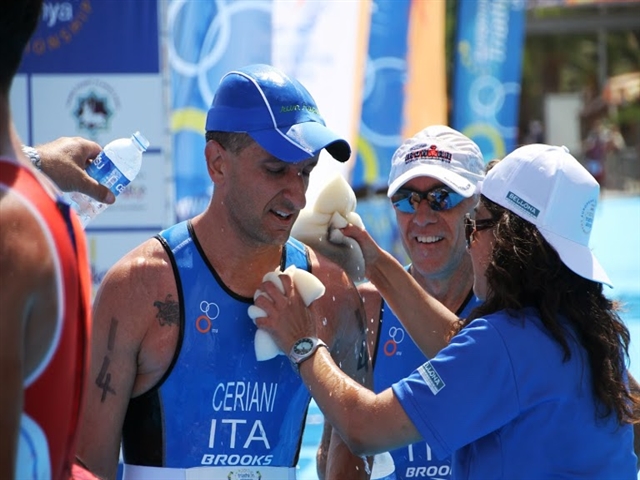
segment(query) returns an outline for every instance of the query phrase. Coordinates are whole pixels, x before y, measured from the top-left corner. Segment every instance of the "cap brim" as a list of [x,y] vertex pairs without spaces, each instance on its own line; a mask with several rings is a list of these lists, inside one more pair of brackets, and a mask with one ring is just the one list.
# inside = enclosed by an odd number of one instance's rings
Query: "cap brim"
[[435,165],[423,165],[415,166],[395,179],[389,186],[387,195],[390,197],[403,185],[414,178],[426,176],[437,179],[460,195],[467,198],[471,197],[475,193],[476,185],[466,178],[448,169]]
[[613,288],[611,281],[603,268],[589,247],[575,242],[539,227],[540,232],[556,251],[565,265],[576,274],[586,279],[605,284]]
[[291,126],[287,131],[271,129],[248,132],[250,136],[265,150],[275,157],[286,162],[295,163],[305,160],[318,154],[322,149],[326,149],[335,159],[341,162],[346,162],[352,153],[348,142],[319,122],[306,122]]

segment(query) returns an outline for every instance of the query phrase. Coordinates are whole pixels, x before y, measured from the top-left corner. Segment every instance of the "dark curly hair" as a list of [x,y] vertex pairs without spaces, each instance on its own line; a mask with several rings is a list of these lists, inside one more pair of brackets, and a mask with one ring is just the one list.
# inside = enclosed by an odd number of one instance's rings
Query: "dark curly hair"
[[542,322],[564,351],[564,361],[568,360],[571,355],[567,339],[568,333],[557,319],[559,315],[564,316],[574,328],[578,339],[587,352],[592,375],[593,391],[601,406],[597,414],[603,418],[614,413],[620,423],[640,423],[640,396],[630,392],[625,383],[624,377],[629,356],[628,352],[630,333],[617,313],[618,305],[604,296],[602,284],[581,277],[568,268],[534,225],[481,195],[480,202],[497,222],[494,230],[495,238],[490,263],[485,273],[488,289],[486,300],[458,325],[458,330],[477,318],[502,310],[513,314],[525,307],[537,308]]

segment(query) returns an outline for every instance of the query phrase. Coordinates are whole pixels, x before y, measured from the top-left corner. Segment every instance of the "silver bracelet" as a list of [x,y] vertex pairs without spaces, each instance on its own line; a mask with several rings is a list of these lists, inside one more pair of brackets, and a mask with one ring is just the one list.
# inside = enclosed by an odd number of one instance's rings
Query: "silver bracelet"
[[36,149],[30,146],[22,145],[21,149],[24,154],[29,158],[34,167],[38,170],[42,170],[42,161],[40,156]]

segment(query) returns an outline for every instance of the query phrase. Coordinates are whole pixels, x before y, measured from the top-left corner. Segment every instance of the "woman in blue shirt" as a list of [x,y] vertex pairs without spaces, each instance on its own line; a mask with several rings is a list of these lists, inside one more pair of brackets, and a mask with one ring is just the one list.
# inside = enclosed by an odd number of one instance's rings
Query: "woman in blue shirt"
[[[611,282],[588,246],[599,194],[599,185],[565,148],[538,144],[521,147],[496,164],[478,186],[482,195],[474,216],[465,218],[467,242],[474,269],[474,293],[485,302],[462,321],[418,287],[393,257],[379,249],[365,232],[350,225],[342,231],[360,242],[366,261],[366,273],[404,323],[412,337],[431,360],[378,396],[348,379],[332,361],[325,349],[296,350],[290,354],[321,410],[356,454],[373,454],[425,439],[438,457],[452,455],[452,478],[502,479],[521,478],[636,478],[637,459],[633,449],[633,424],[640,422],[640,396],[629,389],[626,367],[630,337],[612,302],[603,295],[603,285]],[[261,288],[270,295],[255,302],[269,314],[258,323],[275,337],[283,351],[290,351],[301,337],[316,337],[312,308],[306,309],[287,276],[283,276],[284,295],[267,282]]]

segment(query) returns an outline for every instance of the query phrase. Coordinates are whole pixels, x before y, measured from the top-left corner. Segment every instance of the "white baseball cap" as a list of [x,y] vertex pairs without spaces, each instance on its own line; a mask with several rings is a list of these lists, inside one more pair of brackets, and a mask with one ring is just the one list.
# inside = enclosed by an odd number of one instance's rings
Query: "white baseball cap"
[[590,280],[612,286],[611,281],[589,247],[589,241],[599,196],[600,185],[587,170],[571,155],[566,147],[534,144],[518,148],[494,166],[487,174],[484,180],[478,184],[478,189],[484,196],[535,225],[546,240],[557,252],[564,264],[575,273]]
[[414,178],[425,176],[434,178],[439,180],[459,194],[467,198],[472,196],[475,192],[476,183],[484,177],[484,160],[481,152],[477,144],[461,133],[447,126],[441,125],[433,125],[424,129],[405,141],[393,154],[388,184],[388,197],[392,196],[403,185]]

